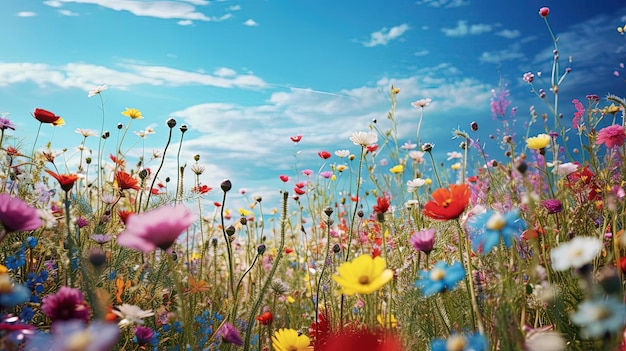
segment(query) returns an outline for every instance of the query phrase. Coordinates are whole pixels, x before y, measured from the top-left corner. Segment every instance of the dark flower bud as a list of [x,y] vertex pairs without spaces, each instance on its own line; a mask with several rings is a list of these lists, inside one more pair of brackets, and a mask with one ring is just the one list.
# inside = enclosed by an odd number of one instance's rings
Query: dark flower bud
[[256,196],[254,196],[254,200],[259,203],[262,202],[262,196],[258,195]]
[[518,163],[516,167],[518,171],[522,174],[525,174],[528,168],[528,164],[524,161],[523,160],[519,162]]
[[339,253],[341,250],[341,248],[339,244],[334,244],[333,248],[332,249],[333,252],[335,253]]
[[166,183],[169,183],[171,181],[170,177],[166,177],[165,179]]
[[214,247],[216,247],[218,243],[218,239],[215,237],[214,236],[211,240],[211,245]]
[[109,131],[105,131],[102,135],[102,138],[105,139],[106,139],[110,136],[110,132]]
[[459,147],[463,150],[465,150],[467,146],[466,142],[461,142],[459,145]]
[[90,251],[88,258],[89,261],[93,267],[98,268],[102,267],[106,262],[106,256],[104,252],[99,248],[95,248]]
[[231,190],[232,189],[232,185],[231,181],[227,179],[228,180],[224,180],[220,185],[220,186],[223,191],[223,192],[227,192]]
[[354,154],[350,154],[348,157],[349,160],[352,161],[355,159],[355,155]]
[[91,157],[87,157],[85,161],[88,165],[92,163],[92,159]]
[[123,128],[123,124],[122,123],[118,123],[117,128],[119,130],[121,130]]
[[188,130],[188,126],[185,124],[184,124],[180,126],[180,130],[183,134],[184,133]]
[[178,257],[178,255],[176,251],[174,251],[171,253],[172,259],[173,261],[177,261]]
[[377,123],[377,119],[375,117],[372,121],[372,123],[376,124]]
[[236,230],[234,226],[233,225],[229,225],[225,230],[226,234],[229,236],[230,236],[234,235]]
[[333,211],[332,207],[328,206],[324,209],[324,213],[328,216],[331,216],[333,212]]
[[506,143],[511,143],[512,141],[512,137],[509,135],[505,135],[503,138],[503,142]]
[[263,255],[266,250],[266,246],[265,244],[261,244],[257,246],[257,254],[259,255]]
[[140,179],[145,179],[148,175],[148,171],[146,169],[142,169],[138,174]]
[[364,214],[363,210],[358,210],[357,212],[357,216],[360,218],[363,218]]
[[166,123],[167,123],[167,124],[169,128],[173,128],[175,127],[177,122],[176,121],[174,118],[169,118]]
[[246,224],[247,226],[247,218],[245,217],[241,217],[239,221],[240,221],[241,224],[245,226]]
[[425,152],[431,152],[433,147],[434,146],[430,143],[424,143],[422,146],[422,150]]
[[512,156],[512,152],[509,150],[508,149],[505,153],[506,158],[507,157],[511,157]]
[[196,162],[200,160],[200,156],[201,155],[197,154],[195,156],[194,154],[194,159]]
[[470,127],[472,131],[477,131],[478,129],[478,123],[474,121],[470,123]]

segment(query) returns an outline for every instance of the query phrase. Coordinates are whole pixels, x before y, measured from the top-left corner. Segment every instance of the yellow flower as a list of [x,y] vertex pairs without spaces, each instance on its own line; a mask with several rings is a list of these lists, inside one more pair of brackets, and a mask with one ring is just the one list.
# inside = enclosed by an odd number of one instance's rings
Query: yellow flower
[[425,178],[425,183],[426,185],[430,185],[432,184],[432,180],[431,178],[427,178],[426,180]]
[[382,327],[387,329],[388,328],[393,328],[397,327],[398,322],[394,315],[393,314],[387,315],[386,316],[386,323],[383,322],[383,316],[380,314],[377,315],[377,320]]
[[142,113],[138,110],[134,108],[126,108],[126,110],[120,113],[123,115],[131,118],[132,119],[141,119],[143,118]]
[[396,174],[402,173],[404,170],[404,165],[402,164],[398,164],[390,169],[390,172]]
[[348,168],[346,165],[337,165],[336,169],[338,172],[342,172]]
[[286,297],[286,301],[289,303],[294,303],[295,301],[295,299],[290,295],[289,295]]
[[335,174],[334,173],[331,177],[332,182],[333,181],[336,181],[337,178]]
[[281,328],[275,332],[272,338],[272,345],[275,351],[312,351],[314,347],[310,345],[310,341],[309,337],[303,334],[301,336],[296,330],[292,329]]
[[252,212],[247,210],[243,208],[239,208],[238,211],[242,217],[243,216],[246,217],[252,214]]
[[461,167],[461,163],[458,162],[453,164],[452,163],[451,168],[453,170],[459,170]]
[[605,114],[613,114],[617,113],[620,109],[617,105],[613,104],[609,105],[611,106],[607,106],[602,109],[602,112]]
[[52,123],[54,127],[55,126],[61,126],[65,125],[65,123],[64,119],[60,117],[56,121]]
[[349,262],[345,262],[336,270],[339,272],[331,277],[342,287],[342,293],[349,296],[357,294],[369,294],[379,290],[393,278],[393,271],[386,268],[386,263],[384,259],[379,256],[375,258],[368,254],[364,254]]
[[539,150],[543,149],[549,144],[550,140],[550,136],[547,134],[540,134],[535,137],[531,137],[526,140],[527,145],[529,149]]

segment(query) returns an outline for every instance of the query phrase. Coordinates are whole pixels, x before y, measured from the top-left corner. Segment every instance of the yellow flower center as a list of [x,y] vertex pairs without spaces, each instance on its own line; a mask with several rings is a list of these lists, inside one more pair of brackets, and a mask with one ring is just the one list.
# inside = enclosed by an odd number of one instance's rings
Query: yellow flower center
[[499,213],[494,213],[489,219],[486,224],[486,227],[491,230],[499,231],[503,229],[506,225],[506,220],[505,220],[503,215]]
[[441,205],[442,207],[447,208],[450,204],[452,201],[452,199],[450,198],[448,199],[446,199]]
[[594,319],[598,321],[603,320],[609,318],[612,314],[610,310],[604,307],[600,307],[595,310],[593,314]]
[[364,276],[366,275],[359,277],[358,282],[362,285],[366,285],[370,283],[370,279],[369,276]]
[[430,276],[431,280],[436,281],[442,280],[445,276],[446,274],[444,270],[439,268],[435,268],[430,272]]
[[446,342],[446,351],[460,351],[464,350],[466,345],[466,341],[464,337],[459,335],[453,335],[448,338]]

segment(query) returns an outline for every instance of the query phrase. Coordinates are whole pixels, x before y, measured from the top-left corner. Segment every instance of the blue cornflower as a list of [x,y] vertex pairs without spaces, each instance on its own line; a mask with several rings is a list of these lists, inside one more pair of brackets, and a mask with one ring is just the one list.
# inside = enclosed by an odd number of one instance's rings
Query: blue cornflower
[[415,286],[421,288],[423,296],[426,297],[430,296],[438,292],[454,289],[459,281],[465,277],[465,271],[461,263],[457,261],[453,262],[450,266],[446,261],[440,261],[435,264],[431,271],[423,270],[421,271],[419,276],[420,280],[416,281]]
[[614,334],[622,331],[625,324],[626,316],[626,306],[615,297],[609,297],[605,299],[600,299],[586,300],[580,303],[577,311],[570,316],[573,323],[582,327],[582,336],[588,338],[594,338],[601,337],[607,334]]
[[432,351],[448,351],[452,350],[459,351],[484,351],[488,349],[488,342],[483,335],[471,333],[469,334],[452,334],[446,339],[436,339],[432,340],[431,345]]
[[36,237],[30,236],[26,238],[26,242],[29,248],[34,248],[38,243],[38,239]]
[[519,217],[519,210],[514,210],[504,214],[490,210],[472,217],[468,220],[467,225],[472,245],[472,250],[477,251],[482,250],[483,255],[488,253],[496,246],[500,243],[501,237],[507,248],[511,247],[515,241],[518,241],[522,233],[526,228],[526,224],[524,220]]
[[12,270],[16,270],[21,267],[25,265],[26,265],[25,244],[22,244],[22,245],[18,251],[13,255],[7,257],[5,261],[5,265],[8,269]]

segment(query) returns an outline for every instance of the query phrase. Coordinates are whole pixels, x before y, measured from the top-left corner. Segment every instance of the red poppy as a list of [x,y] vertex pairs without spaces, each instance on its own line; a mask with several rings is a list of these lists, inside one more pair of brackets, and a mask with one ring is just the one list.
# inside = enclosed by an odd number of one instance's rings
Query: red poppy
[[322,159],[327,159],[331,157],[331,153],[327,151],[319,151],[318,154]]
[[119,159],[115,156],[111,154],[110,154],[109,158],[117,165],[119,166],[123,166],[125,162],[125,160],[123,159]]
[[446,188],[439,188],[432,193],[433,200],[426,203],[422,212],[428,217],[439,220],[457,219],[463,212],[468,205],[471,192],[467,184],[456,185],[455,183]]
[[299,195],[303,195],[307,192],[306,191],[300,188],[296,187],[294,187],[294,192]]
[[53,172],[49,170],[46,170],[46,172],[56,179],[60,184],[62,189],[66,192],[69,192],[78,178],[78,174],[58,174]]
[[22,154],[18,151],[18,150],[11,146],[8,146],[5,150],[8,156],[26,156]]
[[474,183],[478,181],[479,179],[479,177],[475,175],[476,176],[471,176],[467,178],[468,182]]
[[127,173],[122,171],[118,171],[116,174],[116,179],[118,188],[121,190],[131,189],[138,190],[140,189],[137,180]]
[[367,146],[366,147],[367,152],[371,153],[375,152],[378,148],[378,145],[376,144],[372,144]]
[[60,116],[58,116],[51,112],[43,109],[37,108],[36,107],[33,113],[34,118],[41,122],[42,123],[53,123],[57,122],[60,118]]
[[213,206],[220,207],[223,205],[219,202],[215,201],[213,204],[215,205]]
[[259,316],[258,315],[255,319],[260,322],[260,324],[264,325],[268,325],[272,323],[273,319],[273,316],[271,312],[267,311],[268,312],[265,312]]
[[374,212],[378,214],[382,214],[386,213],[389,209],[390,205],[390,201],[389,198],[385,197],[378,197],[377,200],[377,205],[373,206],[373,208]]
[[159,193],[159,189],[157,188],[152,188],[151,190],[151,194],[154,195],[158,195]]
[[374,331],[363,328],[348,327],[333,335],[327,341],[319,350],[324,351],[360,351],[364,350],[379,351],[400,351],[404,350],[401,342],[393,334],[389,333],[385,334],[385,332],[379,329]]
[[285,254],[289,254],[295,251],[291,248],[287,247],[286,246],[284,250]]
[[211,188],[206,185],[203,185],[199,187],[194,187],[192,188],[192,192],[195,192],[201,194],[207,194],[213,188]]
[[278,177],[282,180],[280,181],[287,182],[288,182],[290,178],[288,177],[290,176],[285,175],[281,175]]
[[136,214],[132,211],[118,211],[118,215],[124,224],[126,224],[127,221],[130,216]]
[[299,188],[304,188],[306,186],[306,182],[304,181],[302,181],[295,184],[295,186]]
[[320,312],[318,316],[317,321],[313,321],[313,322],[309,330],[309,334],[313,342],[314,348],[315,350],[319,350],[327,341],[331,334],[330,324],[325,314],[325,313]]
[[289,138],[295,143],[297,143],[301,141],[302,137],[302,135],[298,134],[300,135],[292,136]]

